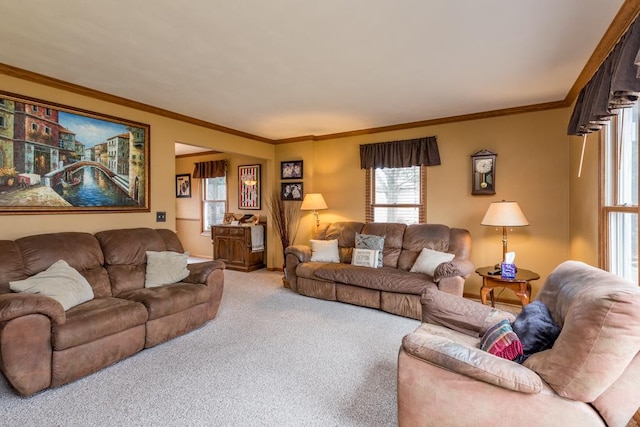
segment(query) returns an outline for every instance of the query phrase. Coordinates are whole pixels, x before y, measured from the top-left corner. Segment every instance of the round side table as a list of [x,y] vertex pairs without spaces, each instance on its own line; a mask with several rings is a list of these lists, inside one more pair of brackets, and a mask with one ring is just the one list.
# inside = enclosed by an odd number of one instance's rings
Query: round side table
[[495,271],[495,266],[488,266],[476,269],[476,273],[482,276],[483,282],[480,293],[482,304],[486,304],[486,300],[487,294],[489,294],[492,307],[495,307],[494,292],[494,288],[499,287],[506,288],[512,290],[521,301],[524,307],[530,302],[531,292],[531,286],[530,281],[537,280],[541,277],[536,273],[529,270],[518,268],[516,273],[516,277],[511,279],[507,278],[503,278],[500,274],[494,275],[488,273]]

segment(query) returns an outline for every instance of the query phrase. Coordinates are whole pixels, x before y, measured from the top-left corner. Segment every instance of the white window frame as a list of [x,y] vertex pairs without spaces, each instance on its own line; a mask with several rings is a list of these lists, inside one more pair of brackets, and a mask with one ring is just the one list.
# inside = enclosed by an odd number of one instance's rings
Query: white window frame
[[[392,209],[403,208],[418,209],[417,223],[426,223],[426,166],[414,166],[419,168],[418,188],[416,190],[418,203],[414,204],[399,204],[381,203],[376,200],[376,176],[375,169],[371,168],[366,171],[366,205],[365,218],[366,222],[381,222],[376,220],[375,213],[377,209],[383,209],[388,208]],[[388,168],[391,169],[403,169],[401,168]]]
[[224,199],[206,199],[207,193],[208,180],[213,179],[221,179],[219,178],[205,178],[202,180],[201,199],[201,227],[203,235],[210,235],[211,231],[211,226],[215,224],[208,224],[207,214],[206,216],[207,209],[210,204],[222,204],[223,208],[223,217],[221,220],[224,218],[224,213],[227,212],[228,200],[228,196],[229,188],[227,176],[223,177],[225,184],[225,195]]
[[[640,109],[636,108],[621,109],[618,113],[601,132],[601,169],[602,173],[601,188],[600,241],[600,264],[604,269],[638,283],[640,282],[640,275],[638,267],[638,234],[640,215],[638,203],[639,187],[638,166],[640,162],[638,150],[638,142],[640,138]],[[635,172],[633,165],[635,160]]]

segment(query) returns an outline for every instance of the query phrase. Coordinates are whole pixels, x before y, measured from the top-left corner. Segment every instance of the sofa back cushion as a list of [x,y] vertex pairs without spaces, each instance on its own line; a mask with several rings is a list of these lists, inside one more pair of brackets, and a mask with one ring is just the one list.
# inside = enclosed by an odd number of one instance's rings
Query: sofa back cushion
[[407,225],[399,223],[366,223],[362,229],[361,234],[374,235],[384,237],[383,262],[383,266],[388,267],[397,268],[398,261],[402,248],[403,242],[403,238]]
[[101,247],[104,254],[105,265],[109,275],[113,295],[117,296],[125,291],[144,288],[145,284],[146,256],[146,251],[160,252],[167,251],[184,252],[183,248],[174,232],[170,230],[156,230],[149,228],[135,228],[133,229],[118,229],[99,232],[95,235]]
[[398,261],[398,268],[409,271],[420,254],[423,248],[427,248],[435,251],[444,252],[449,252],[450,227],[439,224],[412,224],[407,226],[404,235],[401,252]]
[[59,260],[64,260],[71,267],[84,276],[91,286],[95,297],[104,297],[112,295],[108,275],[103,266],[104,262],[104,257],[97,239],[89,233],[79,232],[60,232],[58,233],[42,234],[24,237],[16,240],[15,244],[19,249],[22,259],[25,278],[32,276],[45,270]]
[[548,277],[538,296],[539,300],[547,306],[553,318],[562,329],[552,348],[532,355],[525,361],[525,365],[539,374],[560,396],[585,402],[592,402],[617,380],[640,350],[640,288],[631,282],[610,273],[577,261],[566,261],[556,268]]
[[317,239],[328,240],[332,240],[336,239],[338,242],[338,247],[341,263],[351,263],[353,249],[355,246],[355,234],[360,233],[364,224],[360,222],[335,222],[323,228],[322,231],[316,234]]
[[9,282],[26,279],[27,277],[24,270],[24,265],[21,253],[19,248],[15,241],[9,240],[0,240],[0,293],[4,293],[11,292],[9,286]]

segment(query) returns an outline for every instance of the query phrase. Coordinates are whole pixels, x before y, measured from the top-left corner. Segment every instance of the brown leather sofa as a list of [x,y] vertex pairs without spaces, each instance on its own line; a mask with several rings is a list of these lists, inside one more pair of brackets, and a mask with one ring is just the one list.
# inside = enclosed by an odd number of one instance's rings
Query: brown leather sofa
[[[321,224],[313,239],[322,240],[338,240],[340,263],[311,262],[312,250],[309,245],[294,245],[285,249],[285,273],[291,289],[303,295],[329,300],[333,300],[378,309],[395,314],[420,320],[422,316],[420,297],[425,289],[433,288],[462,297],[465,278],[475,270],[470,260],[471,238],[468,231],[439,224],[421,224],[338,222],[329,224]],[[351,265],[356,233],[384,237],[383,268],[374,268]],[[439,265],[432,277],[425,274],[410,271],[423,248],[454,254],[453,260]]]
[[[0,370],[19,394],[29,395],[44,389],[61,385],[90,374],[140,351],[197,328],[216,316],[222,296],[224,262],[214,261],[187,265],[189,276],[178,283],[145,289],[146,251],[184,253],[181,243],[173,231],[163,229],[137,228],[104,231],[99,233],[65,232],[29,236],[12,241],[0,240]],[[61,303],[52,298],[38,294],[11,291],[8,283],[26,279],[47,269],[59,260],[64,260],[90,283],[94,297],[65,311]]]
[[414,332],[404,337],[398,356],[398,410],[399,426],[451,426],[455,425],[504,426],[626,426],[640,404],[640,289],[636,284],[604,271],[577,261],[566,261],[557,267],[548,277],[537,298],[547,307],[554,321],[561,329],[551,348],[532,353],[522,365],[480,350],[479,343],[487,328],[504,318],[511,319],[513,315],[472,301],[426,291],[423,300],[426,316],[422,325]]

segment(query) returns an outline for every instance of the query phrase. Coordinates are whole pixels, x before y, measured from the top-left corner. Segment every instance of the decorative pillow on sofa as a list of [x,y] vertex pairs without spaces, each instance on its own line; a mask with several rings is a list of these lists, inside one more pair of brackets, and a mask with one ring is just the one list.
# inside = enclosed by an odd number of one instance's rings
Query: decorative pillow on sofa
[[480,342],[480,348],[483,350],[502,358],[513,360],[519,358],[523,353],[522,343],[514,332],[508,319],[504,319],[487,329]]
[[455,258],[454,254],[432,250],[424,247],[409,272],[417,272],[429,275],[429,276],[433,277],[436,268],[442,263],[451,261]]
[[367,249],[361,249],[355,248],[353,251],[351,264],[353,265],[377,268],[378,259],[378,255],[379,251],[375,250]]
[[58,301],[63,307],[65,311],[84,302],[92,300],[94,296],[91,286],[85,278],[76,270],[69,266],[67,262],[63,260],[59,260],[53,264],[47,269],[28,278],[23,280],[10,282],[10,289],[15,292],[25,292],[39,294],[50,297]]
[[545,304],[538,300],[536,300],[525,306],[512,324],[513,331],[517,334],[522,344],[523,350],[523,355],[517,361],[521,363],[532,354],[548,349],[552,348],[554,343],[561,331],[560,326],[554,321],[548,308]]
[[145,279],[145,287],[150,288],[179,282],[189,276],[189,271],[187,267],[189,252],[181,253],[170,251],[158,252],[146,251],[147,261]]
[[384,243],[385,237],[381,236],[356,233],[355,236],[355,249],[365,249],[376,250],[378,251],[377,260],[377,267],[383,267],[383,257]]
[[310,261],[315,262],[340,263],[340,260],[338,246],[338,239],[328,240],[310,240],[310,244],[312,251],[312,255]]

